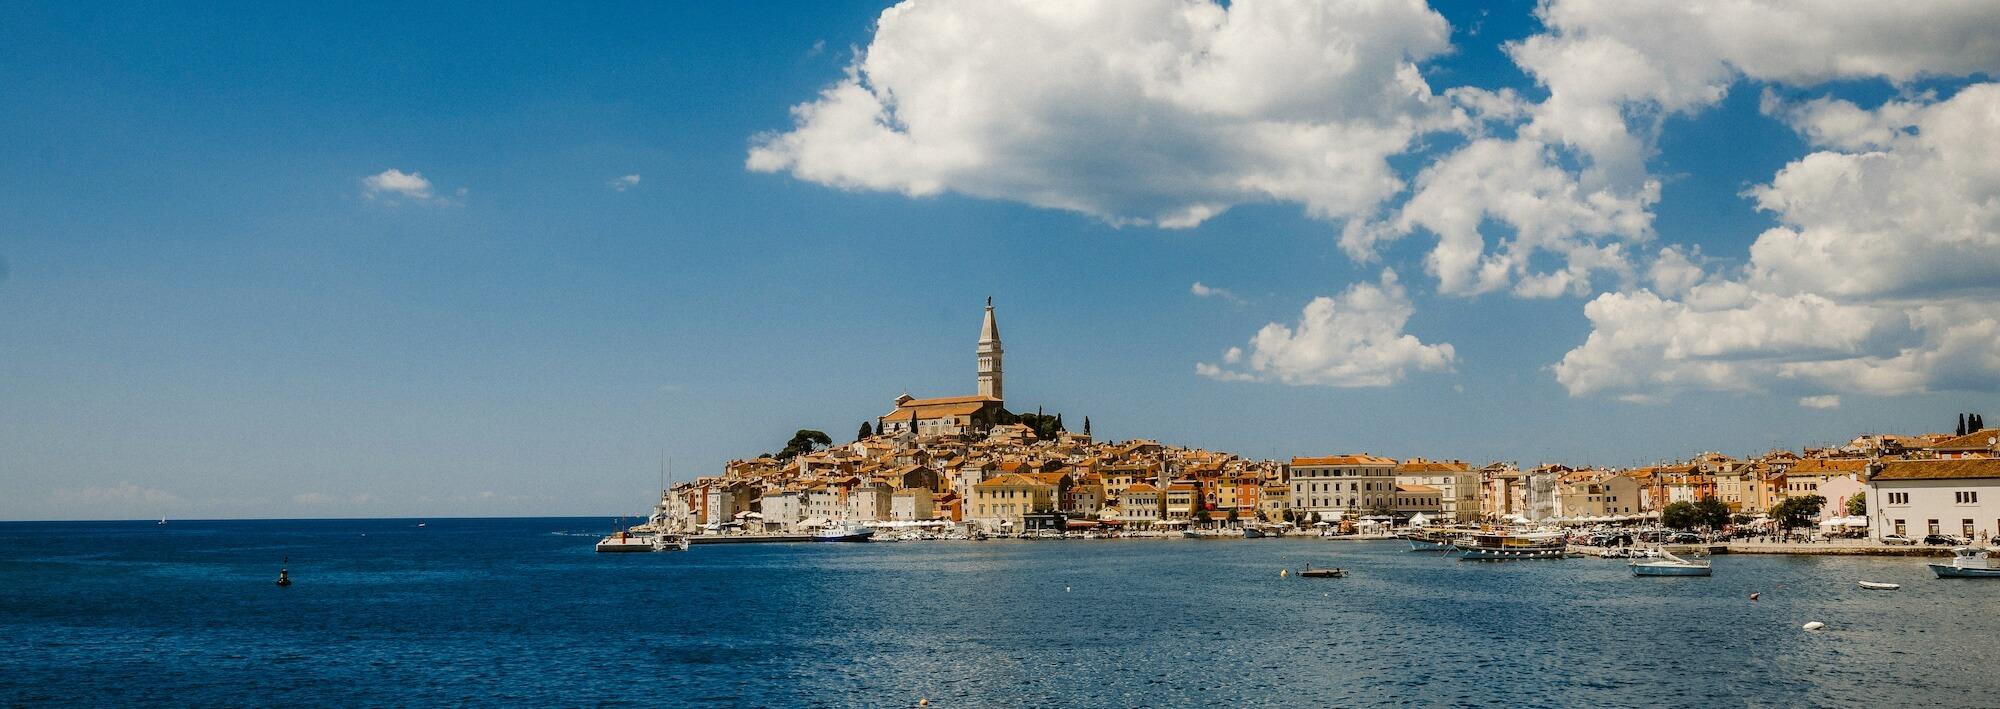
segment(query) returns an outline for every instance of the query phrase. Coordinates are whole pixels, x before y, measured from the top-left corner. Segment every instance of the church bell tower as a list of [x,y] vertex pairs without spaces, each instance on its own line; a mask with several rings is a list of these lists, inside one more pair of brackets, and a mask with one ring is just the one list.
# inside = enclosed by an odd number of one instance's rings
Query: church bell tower
[[1004,400],[1002,376],[1002,360],[1003,352],[991,296],[987,300],[981,334],[977,347],[978,367],[978,395],[1000,400]]

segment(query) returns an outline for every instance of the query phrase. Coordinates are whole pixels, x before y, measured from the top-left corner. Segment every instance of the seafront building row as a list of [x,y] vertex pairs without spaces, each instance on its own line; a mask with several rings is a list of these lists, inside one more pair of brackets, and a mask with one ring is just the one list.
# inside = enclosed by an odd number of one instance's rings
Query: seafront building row
[[[857,440],[822,448],[728,462],[721,473],[681,482],[662,492],[653,522],[684,532],[800,532],[845,524],[974,525],[987,532],[1268,524],[1308,526],[1408,522],[1602,523],[1656,519],[1668,504],[1715,499],[1735,515],[1760,516],[1790,498],[1819,496],[1823,521],[1866,530],[1870,536],[1943,534],[1982,540],[2000,537],[2000,430],[1987,428],[1950,434],[1865,434],[1838,446],[1772,451],[1741,458],[1710,451],[1668,464],[1626,468],[1489,463],[1475,467],[1461,460],[1399,459],[1361,453],[1260,460],[1146,440],[1096,441],[1088,431],[1070,432],[1040,416],[1032,427],[1005,409],[1003,351],[993,304],[988,299],[976,350],[977,394],[924,400],[904,394]],[[1859,494],[1865,501],[1865,514],[1847,516],[1848,502]]]

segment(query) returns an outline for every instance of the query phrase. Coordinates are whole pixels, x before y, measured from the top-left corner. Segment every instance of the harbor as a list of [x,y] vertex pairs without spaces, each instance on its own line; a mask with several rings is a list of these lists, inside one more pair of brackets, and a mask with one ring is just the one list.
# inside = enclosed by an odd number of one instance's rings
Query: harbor
[[[0,703],[33,703],[30,687],[88,703],[226,703],[250,697],[297,704],[336,687],[350,703],[575,703],[662,696],[727,706],[860,705],[1002,706],[1043,705],[1262,706],[1305,695],[1332,705],[1453,705],[1468,695],[1510,705],[1654,706],[1660,692],[1699,698],[1704,706],[1854,706],[1879,696],[1885,681],[1906,687],[1905,702],[1956,708],[1990,691],[1984,647],[2000,633],[2000,618],[1974,611],[2000,598],[2000,583],[1937,579],[1919,557],[1722,555],[1711,578],[1636,578],[1621,558],[1476,563],[1410,549],[1407,541],[1282,536],[1255,540],[1194,540],[1170,537],[1055,542],[1019,539],[850,544],[800,543],[697,544],[689,553],[607,555],[590,551],[603,518],[532,520],[334,521],[0,524],[0,584],[10,590],[0,627],[38,647],[33,663],[0,652]],[[136,684],[92,681],[95,672],[146,674],[164,645],[176,648],[182,668]],[[284,546],[294,587],[271,587]],[[1533,652],[1560,672],[1520,667],[1525,647]],[[1302,570],[1337,568],[1341,577],[1302,577]],[[357,667],[377,680],[352,682]],[[1859,581],[1899,586],[1871,591]]]

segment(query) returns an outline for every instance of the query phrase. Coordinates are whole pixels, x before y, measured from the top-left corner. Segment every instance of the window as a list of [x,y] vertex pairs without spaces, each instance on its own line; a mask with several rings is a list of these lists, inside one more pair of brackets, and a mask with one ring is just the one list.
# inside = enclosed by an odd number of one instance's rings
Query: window
[[1954,493],[1955,497],[1956,504],[1974,504],[1978,502],[1976,491],[1960,491]]
[[1932,535],[1937,535],[1941,534],[1941,530],[1939,520],[1935,519],[1929,519],[1927,522],[1927,534]]
[[1961,536],[1969,540],[1974,536],[1974,520],[1970,519],[1962,519],[1961,532]]
[[1894,535],[1907,536],[1906,531],[1906,524],[1904,519],[1895,519],[1893,522]]
[[1905,492],[1892,492],[1887,494],[1888,504],[1895,505],[1906,505],[1909,501],[1909,494]]

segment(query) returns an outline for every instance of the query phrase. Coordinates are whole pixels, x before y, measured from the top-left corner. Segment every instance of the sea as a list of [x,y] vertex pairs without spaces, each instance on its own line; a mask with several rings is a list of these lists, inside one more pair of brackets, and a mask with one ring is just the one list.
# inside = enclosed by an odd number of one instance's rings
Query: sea
[[[1719,555],[1711,578],[1633,578],[1622,561],[1583,559],[1473,563],[1387,541],[1261,540],[1103,540],[704,545],[682,553],[594,554],[593,543],[614,525],[608,518],[0,523],[0,705],[343,706],[408,705],[726,707],[1331,706],[1674,707],[1851,706],[2000,707],[2000,582],[1934,580],[1919,558]],[[1310,565],[1346,567],[1348,578],[1314,580],[1283,573]],[[1861,591],[1858,580],[1903,583],[1900,592]],[[288,568],[292,587],[273,583]]]

